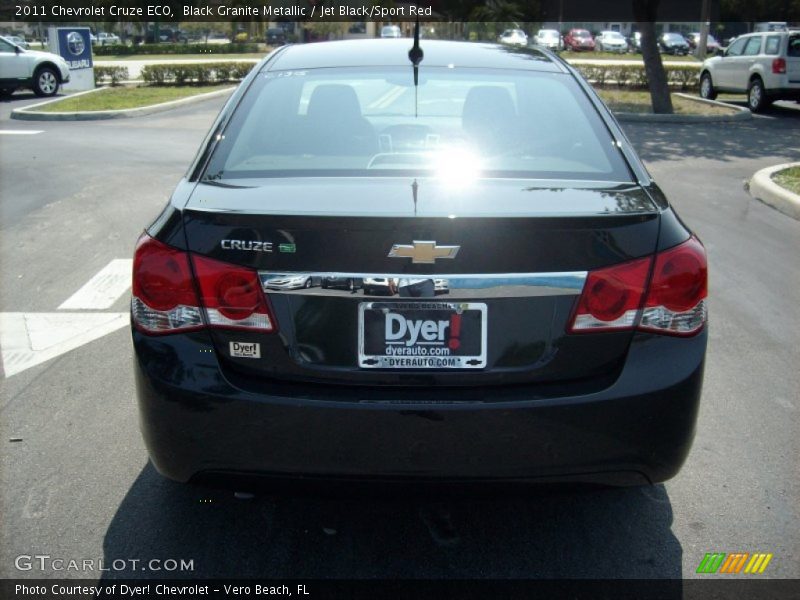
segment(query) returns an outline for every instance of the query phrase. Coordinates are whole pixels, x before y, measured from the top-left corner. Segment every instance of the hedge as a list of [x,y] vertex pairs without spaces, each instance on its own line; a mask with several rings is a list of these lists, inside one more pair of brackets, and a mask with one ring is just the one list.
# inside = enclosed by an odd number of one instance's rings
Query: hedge
[[[589,81],[600,86],[614,84],[620,87],[646,87],[648,83],[644,65],[613,65],[609,64],[597,65],[582,64],[573,66]],[[677,66],[664,66],[665,71],[669,85],[685,90],[695,89],[699,86],[700,65],[689,64]]]
[[167,83],[173,83],[179,85],[190,83],[204,84],[209,83],[218,83],[232,81],[238,81],[244,78],[257,63],[248,62],[221,62],[217,63],[156,64],[143,66],[141,73],[143,81],[148,84],[161,85]]
[[96,66],[94,68],[95,85],[103,83],[109,83],[113,86],[117,85],[121,82],[129,79],[129,72],[127,67],[121,66]]
[[261,45],[257,43],[196,44],[164,43],[150,44],[130,45],[120,44],[97,46],[92,49],[95,56],[121,55],[185,54],[221,54],[244,53],[255,53],[264,52]]

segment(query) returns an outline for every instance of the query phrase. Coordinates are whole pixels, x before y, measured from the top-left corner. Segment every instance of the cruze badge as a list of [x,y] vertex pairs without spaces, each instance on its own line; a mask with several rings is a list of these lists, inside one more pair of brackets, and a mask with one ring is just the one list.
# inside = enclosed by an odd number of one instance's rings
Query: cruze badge
[[438,259],[451,259],[455,258],[461,246],[438,246],[435,241],[414,241],[412,245],[394,244],[389,252],[388,257],[411,258],[413,263],[418,264],[432,264]]
[[252,241],[246,240],[224,239],[219,243],[222,250],[238,250],[243,251],[266,252],[270,253],[273,252],[273,246],[272,242]]

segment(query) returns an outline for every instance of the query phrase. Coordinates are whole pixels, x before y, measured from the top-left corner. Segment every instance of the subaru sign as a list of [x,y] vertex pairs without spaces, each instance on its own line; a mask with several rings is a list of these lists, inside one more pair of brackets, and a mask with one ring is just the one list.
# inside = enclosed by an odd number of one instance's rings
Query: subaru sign
[[59,54],[64,58],[71,70],[90,68],[93,66],[90,33],[89,28],[59,28],[58,32],[59,48]]
[[89,90],[94,88],[93,60],[90,28],[85,27],[51,27],[49,31],[50,51],[61,56],[66,62],[70,69],[70,82],[64,86],[64,90],[73,91]]

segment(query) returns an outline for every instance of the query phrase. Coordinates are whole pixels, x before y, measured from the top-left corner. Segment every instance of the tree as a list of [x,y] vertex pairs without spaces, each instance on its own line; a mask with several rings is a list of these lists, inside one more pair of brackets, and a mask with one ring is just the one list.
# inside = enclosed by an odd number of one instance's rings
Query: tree
[[306,29],[312,33],[316,38],[324,40],[339,39],[346,33],[348,23],[338,21],[316,20],[313,22],[308,22],[304,24]]
[[653,112],[659,114],[669,114],[674,113],[666,73],[664,69],[657,43],[655,24],[659,0],[633,0],[633,11],[641,37],[641,48],[648,84]]
[[472,12],[472,16],[475,20],[499,23],[515,23],[521,21],[524,13],[516,3],[506,0],[487,0],[485,4],[476,8]]

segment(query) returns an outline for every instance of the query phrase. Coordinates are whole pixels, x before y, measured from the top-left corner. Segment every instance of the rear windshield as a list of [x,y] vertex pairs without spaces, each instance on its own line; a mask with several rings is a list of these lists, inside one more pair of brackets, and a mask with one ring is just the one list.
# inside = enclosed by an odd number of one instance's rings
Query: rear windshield
[[207,180],[303,176],[394,176],[402,174],[507,177],[632,181],[627,166],[595,108],[575,80],[569,74],[503,70],[478,70],[428,67],[420,69],[418,88],[414,86],[412,69],[399,67],[372,69],[322,69],[264,72],[253,82],[216,147],[203,176]]

